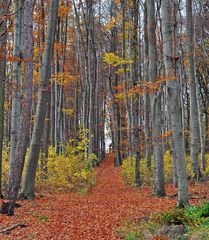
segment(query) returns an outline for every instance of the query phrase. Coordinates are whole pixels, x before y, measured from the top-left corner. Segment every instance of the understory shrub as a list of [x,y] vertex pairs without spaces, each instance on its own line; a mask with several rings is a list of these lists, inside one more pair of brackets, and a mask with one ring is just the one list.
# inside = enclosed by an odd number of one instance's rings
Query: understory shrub
[[[180,209],[176,208],[170,209],[165,212],[161,213],[153,214],[145,220],[144,219],[137,221],[139,222],[129,220],[127,221],[117,229],[116,233],[121,239],[130,240],[135,240],[158,239],[164,239],[161,233],[167,231],[167,234],[171,234],[174,229],[183,229],[176,239],[183,240],[196,240],[194,239],[202,240],[209,239],[209,202],[206,202],[199,206],[189,206],[184,209]],[[165,239],[171,239],[164,235]]]
[[2,154],[3,161],[2,164],[2,185],[3,191],[6,190],[7,186],[8,179],[9,169],[9,152],[5,147]]
[[49,148],[49,154],[47,164],[47,176],[43,179],[41,172],[40,165],[38,169],[37,180],[37,185],[40,187],[49,187],[53,189],[60,189],[75,190],[81,193],[86,193],[91,188],[94,183],[94,176],[91,164],[90,164],[92,160],[96,161],[96,155],[89,156],[88,160],[86,159],[85,144],[86,144],[84,138],[79,141],[73,140],[66,147],[65,151],[65,155],[63,154],[57,155],[54,148],[52,147]]
[[[122,178],[126,185],[131,186],[135,186],[135,158],[133,157],[128,157],[123,160],[122,171]],[[143,157],[140,161],[140,171],[143,184],[149,185],[152,184],[153,180],[153,174],[151,169],[147,169],[146,165],[146,161]]]
[[[57,155],[54,148],[50,145],[48,152],[48,158],[46,162],[47,169],[47,173],[43,178],[43,172],[41,169],[41,157],[40,158],[36,176],[36,186],[39,188],[49,190],[65,190],[63,189],[72,190],[76,190],[81,193],[85,193],[90,190],[95,181],[93,170],[92,168],[97,165],[98,161],[96,156],[93,154],[90,155],[87,161],[85,148],[88,146],[88,140],[82,135],[80,135],[79,140],[71,140],[67,145],[65,149],[65,155],[63,154]],[[8,177],[9,173],[9,148],[4,147],[3,151],[2,174],[2,183],[3,191],[5,192],[7,188]],[[27,161],[28,150],[27,152],[26,161]],[[25,165],[24,167],[23,173],[25,170]],[[42,156],[44,154],[39,154]]]
[[173,224],[175,225],[182,224],[185,228],[186,233],[182,237],[181,239],[199,239],[203,240],[204,239],[208,239],[209,235],[209,202],[206,202],[199,206],[189,206],[184,209],[172,209],[168,211],[165,213],[161,214],[160,218],[160,222],[162,225],[165,224],[169,225]]
[[153,221],[147,221],[141,220],[140,223],[134,222],[129,219],[129,220],[126,221],[116,230],[115,235],[119,237],[120,239],[131,240],[139,240],[152,239],[151,237],[157,234],[157,230],[159,226],[159,224]]
[[[135,186],[135,158],[133,157],[128,157],[124,159],[123,158],[122,172],[122,176],[125,183],[129,186]],[[144,157],[140,159],[140,171],[141,175],[142,183],[146,185],[151,185],[153,182],[153,172],[154,166],[153,159],[152,157],[152,162],[151,169],[148,169],[146,165],[146,160]],[[172,182],[172,158],[169,150],[167,150],[164,155],[164,167],[165,181],[168,182]],[[205,155],[206,164],[207,168],[206,169],[203,173],[204,176],[209,176],[209,153]],[[186,156],[187,170],[188,177],[191,173],[191,163],[190,156]]]

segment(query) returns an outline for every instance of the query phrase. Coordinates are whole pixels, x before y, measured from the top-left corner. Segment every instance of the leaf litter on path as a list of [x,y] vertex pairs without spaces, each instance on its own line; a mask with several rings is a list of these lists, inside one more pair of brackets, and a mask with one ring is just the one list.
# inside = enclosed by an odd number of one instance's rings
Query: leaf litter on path
[[[81,195],[74,193],[57,193],[42,198],[38,198],[32,201],[21,201],[22,207],[17,209],[15,215],[11,217],[0,215],[0,230],[14,224],[21,223],[27,224],[27,228],[16,228],[8,235],[0,234],[0,239],[27,240],[27,239],[46,240],[114,240],[120,239],[115,233],[117,228],[125,221],[130,218],[139,219],[148,215],[152,212],[159,212],[167,209],[175,205],[175,198],[158,198],[152,196],[152,189],[149,187],[143,187],[136,189],[125,186],[121,177],[121,168],[115,168],[114,165],[113,155],[109,154],[99,168],[95,169],[96,180],[96,184],[92,189],[90,193],[86,195]],[[191,190],[202,192],[206,192],[202,185],[197,185],[195,190],[195,186]],[[172,194],[176,191],[171,185],[166,186],[167,193]],[[191,203],[198,203],[201,199],[193,199]]]

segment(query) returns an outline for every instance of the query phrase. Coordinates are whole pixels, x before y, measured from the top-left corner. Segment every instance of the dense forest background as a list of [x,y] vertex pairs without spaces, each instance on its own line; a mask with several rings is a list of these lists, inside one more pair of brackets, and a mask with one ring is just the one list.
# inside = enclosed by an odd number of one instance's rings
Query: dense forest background
[[76,188],[86,193],[95,183],[92,170],[104,160],[107,150],[113,154],[115,167],[122,165],[122,176],[126,184],[136,187],[151,185],[155,196],[162,197],[166,194],[166,183],[172,183],[177,189],[177,207],[183,207],[189,203],[188,183],[198,181],[207,181],[209,173],[209,72],[208,64],[209,44],[209,4],[207,0],[79,0],[14,0],[0,0],[0,195],[8,199],[2,207],[8,215],[13,215],[16,199],[33,199],[35,195],[35,183],[39,191],[58,189],[74,190]]

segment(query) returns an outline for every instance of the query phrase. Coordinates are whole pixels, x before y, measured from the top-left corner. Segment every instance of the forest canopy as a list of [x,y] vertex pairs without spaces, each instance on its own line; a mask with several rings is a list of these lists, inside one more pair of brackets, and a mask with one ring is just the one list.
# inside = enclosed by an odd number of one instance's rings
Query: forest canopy
[[12,215],[18,199],[34,199],[37,185],[38,192],[44,189],[64,189],[68,191],[77,190],[85,194],[95,185],[94,168],[102,163],[108,151],[112,154],[114,167],[121,167],[124,184],[134,187],[152,186],[154,196],[161,197],[166,195],[166,184],[171,184],[177,188],[177,207],[186,207],[189,203],[189,183],[202,180],[207,182],[209,171],[209,75],[208,65],[209,43],[209,5],[207,0],[66,0],[15,0],[0,0],[0,196],[7,198],[2,207],[8,215]]

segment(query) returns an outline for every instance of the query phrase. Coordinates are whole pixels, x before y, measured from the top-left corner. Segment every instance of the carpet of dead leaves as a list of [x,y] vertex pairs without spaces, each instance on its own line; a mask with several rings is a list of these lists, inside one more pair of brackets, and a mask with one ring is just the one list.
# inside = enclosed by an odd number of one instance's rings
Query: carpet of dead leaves
[[[124,185],[122,181],[120,168],[113,168],[113,155],[108,155],[105,161],[95,170],[96,174],[96,184],[90,193],[84,196],[74,193],[64,193],[48,194],[41,198],[37,198],[32,201],[20,201],[22,207],[17,209],[15,215],[11,217],[0,215],[0,230],[17,223],[23,223],[28,225],[24,228],[17,228],[12,230],[10,234],[4,234],[0,233],[0,239],[26,240],[28,239],[47,240],[110,240],[119,239],[116,233],[116,229],[126,220],[132,218],[137,219],[147,215],[152,212],[159,212],[175,205],[176,199],[170,196],[176,192],[169,184],[166,188],[168,197],[162,198],[157,198],[153,196],[151,187],[144,187],[137,189],[129,188]],[[207,183],[190,186],[190,194],[193,196],[204,196],[209,200],[208,185]],[[195,198],[191,200],[192,205],[202,201],[202,199]]]

